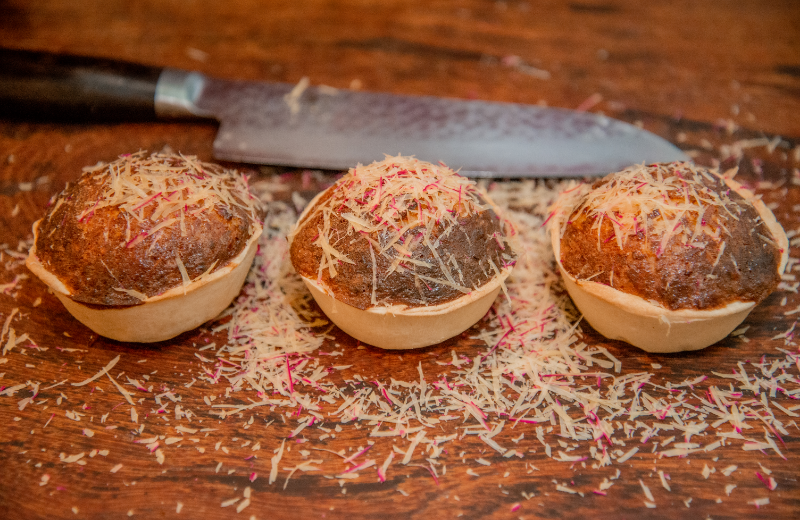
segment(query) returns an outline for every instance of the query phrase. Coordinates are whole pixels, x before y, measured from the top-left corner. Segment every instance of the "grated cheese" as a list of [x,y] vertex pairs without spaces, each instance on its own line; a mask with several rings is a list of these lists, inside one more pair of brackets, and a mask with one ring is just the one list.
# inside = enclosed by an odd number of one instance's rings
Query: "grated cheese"
[[[724,215],[737,220],[741,207],[728,196],[728,190],[719,192],[706,186],[707,181],[721,182],[722,176],[689,163],[672,163],[632,166],[615,174],[599,185],[574,187],[555,211],[569,211],[571,217],[562,219],[561,232],[562,237],[568,222],[583,214],[593,221],[592,228],[597,230],[598,238],[597,246],[599,251],[601,244],[601,229],[604,221],[610,221],[614,238],[619,248],[623,249],[628,239],[642,232],[646,233],[647,239],[658,243],[657,256],[664,252],[672,239],[688,247],[704,248],[714,243],[717,251],[714,267],[718,264],[725,249],[725,242],[721,235],[728,232],[719,216]],[[712,220],[707,220],[705,215],[708,207],[718,207],[719,211]]]
[[[372,264],[372,305],[393,304],[377,300],[376,291],[382,277],[412,269],[417,284],[437,284],[447,286],[465,294],[473,290],[456,281],[456,276],[463,280],[463,273],[456,259],[443,250],[440,239],[460,227],[459,220],[497,207],[473,181],[463,177],[445,166],[423,162],[411,157],[387,156],[385,160],[365,166],[358,165],[337,181],[301,219],[289,234],[290,241],[309,223],[321,215],[322,223],[311,245],[321,249],[321,260],[317,267],[317,278],[321,283],[324,272],[332,280],[339,274],[335,266],[340,262],[355,264],[342,250],[353,236],[368,241]],[[501,250],[508,250],[506,266],[515,262],[513,241],[510,237],[514,232],[509,223],[501,221],[504,236],[494,236]],[[347,221],[348,228],[344,237],[332,228],[331,219],[334,214]],[[481,266],[487,274],[500,271],[490,258],[486,258]],[[415,251],[427,250],[433,258],[433,264],[414,258]],[[388,271],[379,274],[376,269],[376,259],[385,258],[389,265]],[[434,275],[416,273],[415,266],[438,268]]]
[[[79,216],[79,220],[90,218],[97,211],[107,207],[116,207],[123,211],[127,217],[140,222],[148,220],[153,224],[145,235],[153,234],[166,226],[170,226],[183,220],[186,212],[196,213],[205,211],[217,206],[240,207],[257,220],[259,201],[249,196],[246,178],[233,171],[212,163],[200,162],[196,157],[167,153],[154,153],[148,156],[146,150],[122,155],[115,161],[84,168],[84,177],[78,182],[86,182],[92,179],[102,179],[103,191],[96,201],[91,201]],[[142,240],[138,236],[133,240]],[[130,242],[126,247],[133,247]]]
[[281,444],[279,448],[275,450],[276,454],[271,458],[271,469],[269,477],[269,484],[274,483],[277,478],[278,470],[278,465],[283,455],[286,440],[284,439]]
[[81,382],[77,383],[72,383],[72,386],[83,386],[99,378],[107,373],[110,369],[114,367],[119,360],[121,356],[119,355],[113,359],[103,368],[97,373],[93,376]]
[[[296,211],[285,203],[271,202],[260,250],[243,292],[212,330],[227,337],[218,348],[197,347],[205,353],[194,361],[202,366],[198,380],[227,387],[206,396],[206,407],[223,420],[252,409],[249,421],[259,408],[281,416],[296,438],[263,448],[273,450],[269,481],[275,482],[280,472],[313,471],[312,460],[296,464],[295,440],[316,451],[324,439],[313,432],[344,436],[365,425],[372,445],[338,453],[330,478],[363,479],[375,470],[381,483],[398,454],[407,466],[422,466],[433,475],[445,475],[438,456],[453,468],[455,453],[444,454],[441,444],[475,434],[486,446],[481,453],[457,458],[480,469],[492,461],[490,448],[510,457],[501,464],[510,464],[524,453],[529,458],[533,430],[548,456],[552,456],[551,443],[557,450],[554,461],[597,470],[628,461],[645,444],[652,441],[656,457],[684,456],[734,444],[744,450],[767,450],[779,454],[780,437],[792,425],[780,422],[796,410],[798,361],[796,351],[786,351],[776,357],[739,363],[733,370],[710,374],[725,384],[710,384],[706,375],[682,382],[657,382],[650,373],[634,373],[606,349],[586,343],[579,320],[564,295],[542,226],[550,203],[567,184],[521,183],[494,185],[490,192],[519,230],[524,255],[507,283],[508,298],[498,300],[479,328],[469,331],[476,343],[458,352],[450,351],[417,366],[418,377],[406,382],[394,374],[380,381],[357,365],[332,365],[342,353],[324,319],[316,314],[308,294],[288,263],[286,239]],[[214,430],[172,425],[154,433],[153,412],[135,419],[148,428],[147,446],[167,469],[177,457],[165,457],[189,436]],[[441,278],[459,281],[457,266],[442,256]],[[82,385],[106,375],[131,406],[134,397],[111,377],[110,367]],[[22,383],[0,390],[0,395],[10,395],[34,386]],[[767,469],[762,467],[764,485],[771,490],[778,484]],[[398,256],[410,245],[397,243],[385,251]],[[593,486],[604,494],[614,484],[607,478]],[[793,328],[776,338],[780,346],[792,341]],[[654,468],[664,489],[670,490],[667,474]],[[640,480],[649,507],[656,506],[648,487]],[[560,483],[556,490],[578,495],[575,488]],[[501,444],[513,441],[517,450],[505,451]],[[729,466],[720,472],[728,477],[738,468]],[[356,463],[367,451],[376,458]],[[127,380],[139,388],[138,376],[132,374]],[[247,495],[230,504],[249,504]],[[169,436],[172,431],[188,434],[186,438]],[[377,244],[372,254],[381,255],[383,245]],[[9,317],[3,339],[12,330]],[[342,469],[340,460],[357,465]],[[83,442],[97,442],[100,432]],[[434,378],[428,365],[440,370]],[[480,476],[472,467],[465,473]],[[413,464],[422,456],[426,464]]]

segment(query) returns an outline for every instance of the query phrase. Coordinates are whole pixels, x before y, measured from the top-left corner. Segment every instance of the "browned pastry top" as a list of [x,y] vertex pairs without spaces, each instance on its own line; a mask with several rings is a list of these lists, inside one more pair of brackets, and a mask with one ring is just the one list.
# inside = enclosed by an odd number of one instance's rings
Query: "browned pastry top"
[[675,163],[667,165],[637,166],[597,181],[576,205],[563,226],[561,241],[561,263],[576,279],[591,280],[657,303],[669,309],[711,309],[724,306],[734,301],[761,301],[775,289],[780,280],[778,269],[781,253],[771,233],[752,204],[728,186],[719,175],[686,163]]
[[332,292],[338,300],[360,309],[388,305],[424,306],[442,304],[456,299],[484,285],[517,260],[509,235],[513,231],[473,182],[446,168],[402,157],[391,157],[382,162],[354,169],[323,194],[308,211],[291,237],[290,258],[296,270],[306,278],[318,281]]
[[69,184],[55,199],[46,215],[39,224],[36,243],[36,254],[44,268],[62,281],[71,292],[71,299],[91,305],[118,306],[133,305],[221,268],[242,252],[260,221],[260,204],[250,196],[245,180],[238,173],[188,157],[168,154],[154,154],[148,157],[142,152],[122,157],[113,163],[86,169],[78,181]]

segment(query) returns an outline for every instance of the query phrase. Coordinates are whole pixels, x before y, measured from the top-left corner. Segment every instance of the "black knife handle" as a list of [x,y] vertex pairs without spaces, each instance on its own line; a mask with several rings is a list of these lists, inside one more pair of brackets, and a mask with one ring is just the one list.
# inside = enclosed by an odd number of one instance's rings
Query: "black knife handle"
[[86,121],[152,120],[156,118],[154,103],[157,82],[162,69],[126,62],[69,55],[58,55],[42,52],[0,49],[0,115],[26,119]]

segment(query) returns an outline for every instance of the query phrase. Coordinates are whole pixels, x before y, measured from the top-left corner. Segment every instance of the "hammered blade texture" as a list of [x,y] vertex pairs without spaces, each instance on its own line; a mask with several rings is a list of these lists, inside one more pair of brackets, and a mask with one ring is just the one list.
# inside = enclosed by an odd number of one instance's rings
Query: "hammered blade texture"
[[661,162],[685,158],[679,150],[664,140],[633,126],[601,115],[526,105],[349,91],[311,87],[291,94],[295,86],[286,84],[242,82],[212,79],[206,85],[197,103],[200,108],[214,112],[221,123],[214,154],[222,159],[249,162],[336,169],[343,169],[381,159],[387,154],[413,155],[424,160],[444,163],[468,173],[490,176],[515,176],[548,175],[568,176],[606,173],[637,162]]

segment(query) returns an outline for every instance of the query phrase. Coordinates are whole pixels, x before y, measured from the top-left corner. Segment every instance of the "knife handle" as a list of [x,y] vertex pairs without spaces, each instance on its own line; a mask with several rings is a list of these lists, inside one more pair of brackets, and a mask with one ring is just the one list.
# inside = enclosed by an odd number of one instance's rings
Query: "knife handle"
[[155,101],[157,84],[163,69],[126,62],[85,57],[18,50],[0,49],[0,114],[19,118],[82,121],[152,120],[156,118]]

